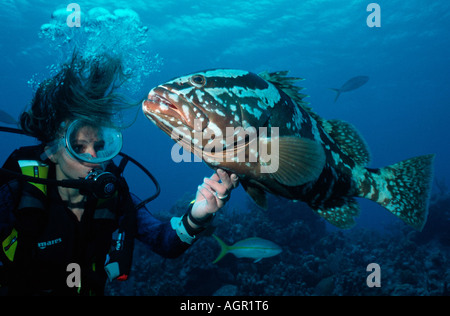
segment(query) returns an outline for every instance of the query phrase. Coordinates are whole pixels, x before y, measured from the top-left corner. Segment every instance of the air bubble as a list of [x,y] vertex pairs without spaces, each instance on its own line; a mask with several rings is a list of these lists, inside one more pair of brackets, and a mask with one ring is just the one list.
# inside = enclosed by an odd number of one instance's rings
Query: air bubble
[[[49,52],[52,52],[52,58],[57,61],[57,65],[48,67],[52,75],[56,74],[63,64],[71,58],[73,52],[76,51],[88,59],[104,53],[112,54],[122,60],[127,74],[132,74],[132,78],[122,87],[132,94],[138,93],[145,76],[155,72],[159,72],[163,64],[163,60],[159,55],[152,52],[149,39],[151,35],[147,26],[143,25],[137,12],[130,9],[117,9],[112,12],[102,7],[91,8],[86,14],[81,13],[81,27],[77,28],[68,27],[66,21],[69,12],[64,9],[55,10],[50,21],[41,25],[38,36],[50,46]],[[37,75],[28,81],[30,86],[36,86]],[[54,57],[55,52],[60,55]]]

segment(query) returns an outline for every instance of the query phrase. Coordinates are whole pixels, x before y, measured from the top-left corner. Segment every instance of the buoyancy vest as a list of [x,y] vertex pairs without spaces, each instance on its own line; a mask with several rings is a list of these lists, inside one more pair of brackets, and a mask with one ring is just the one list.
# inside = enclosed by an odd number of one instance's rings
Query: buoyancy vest
[[[13,212],[15,219],[11,232],[6,238],[2,239],[2,261],[8,271],[7,276],[7,282],[10,294],[57,294],[68,295],[75,294],[102,295],[107,276],[103,267],[108,253],[111,247],[111,235],[118,227],[121,214],[119,210],[123,210],[123,202],[118,193],[109,199],[99,199],[89,196],[84,206],[85,210],[80,222],[61,199],[56,186],[50,185],[38,185],[29,182],[25,183],[17,181],[11,184],[15,190],[19,189],[21,193]],[[41,162],[31,159],[16,159],[20,156],[16,153],[13,157],[23,174],[45,177],[54,177],[54,168]],[[75,263],[80,269],[80,282],[75,286],[69,286],[68,279],[72,271],[68,268]],[[8,158],[6,165],[11,163]],[[40,150],[36,147],[35,152]]]

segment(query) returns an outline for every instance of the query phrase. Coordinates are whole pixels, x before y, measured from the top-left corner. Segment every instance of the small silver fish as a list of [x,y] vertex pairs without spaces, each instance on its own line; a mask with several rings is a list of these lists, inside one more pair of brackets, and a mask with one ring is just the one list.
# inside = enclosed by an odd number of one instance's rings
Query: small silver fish
[[362,86],[366,83],[368,82],[369,78],[368,76],[357,76],[350,79],[346,82],[339,89],[333,88],[329,88],[332,90],[336,92],[337,94],[334,101],[335,103],[342,92],[346,92],[354,90]]
[[232,245],[228,245],[220,239],[220,238],[213,234],[212,236],[216,239],[221,247],[221,251],[217,258],[212,263],[216,263],[224,257],[227,253],[231,253],[239,258],[250,258],[255,259],[255,263],[265,258],[271,257],[277,255],[282,252],[282,249],[276,244],[268,240],[263,239],[257,237],[249,238],[239,241]]

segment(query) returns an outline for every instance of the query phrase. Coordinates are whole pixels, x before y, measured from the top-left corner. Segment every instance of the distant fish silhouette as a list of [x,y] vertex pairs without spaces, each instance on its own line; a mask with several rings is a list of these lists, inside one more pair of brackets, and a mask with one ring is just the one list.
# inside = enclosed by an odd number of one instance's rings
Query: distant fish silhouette
[[8,124],[14,125],[19,123],[10,115],[4,111],[2,110],[0,110],[0,122],[2,122]]
[[360,87],[366,83],[368,82],[369,78],[368,76],[357,76],[350,79],[342,85],[342,87],[338,89],[333,88],[329,88],[332,90],[336,92],[337,92],[334,102],[336,102],[338,98],[342,92],[346,92],[354,90]]

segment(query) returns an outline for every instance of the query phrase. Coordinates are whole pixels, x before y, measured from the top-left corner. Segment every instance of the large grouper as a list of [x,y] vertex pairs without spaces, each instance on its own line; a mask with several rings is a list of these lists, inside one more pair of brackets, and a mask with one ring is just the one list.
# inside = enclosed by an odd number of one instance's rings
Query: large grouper
[[152,89],[142,104],[144,115],[181,145],[199,157],[213,169],[221,168],[239,176],[241,184],[253,200],[261,207],[267,208],[267,192],[293,200],[303,200],[318,214],[332,224],[340,228],[351,228],[355,223],[354,217],[359,214],[359,206],[353,197],[363,197],[378,203],[416,229],[421,231],[426,222],[434,158],[433,154],[416,157],[379,169],[365,167],[369,164],[369,151],[358,131],[349,123],[338,120],[326,120],[315,114],[304,100],[306,96],[296,84],[301,78],[288,77],[288,71],[255,73],[242,70],[216,69],[198,72],[171,80]]

